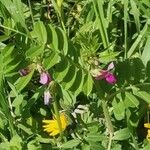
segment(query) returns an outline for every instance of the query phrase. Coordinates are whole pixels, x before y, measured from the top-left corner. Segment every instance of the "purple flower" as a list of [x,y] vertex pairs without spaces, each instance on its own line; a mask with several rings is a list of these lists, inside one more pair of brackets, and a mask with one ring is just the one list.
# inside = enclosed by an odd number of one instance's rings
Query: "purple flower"
[[117,82],[116,77],[111,73],[109,71],[105,77],[105,79],[108,83],[112,84],[115,84]]
[[44,92],[44,103],[45,105],[49,105],[50,101],[50,100],[52,97],[49,91],[50,90],[48,90]]
[[20,70],[19,69],[19,73],[21,76],[25,76],[29,73],[29,69],[25,68]]
[[116,77],[109,71],[114,68],[114,66],[113,62],[109,64],[107,70],[101,70],[97,75],[95,78],[97,80],[105,79],[109,84],[115,84],[117,81]]
[[42,72],[40,75],[40,81],[39,82],[44,85],[49,84],[51,82],[51,78],[49,74],[46,72]]

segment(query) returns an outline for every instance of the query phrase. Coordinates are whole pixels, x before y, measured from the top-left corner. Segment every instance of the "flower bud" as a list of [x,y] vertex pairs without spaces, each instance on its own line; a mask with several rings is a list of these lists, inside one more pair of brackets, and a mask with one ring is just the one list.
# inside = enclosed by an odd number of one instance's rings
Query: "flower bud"
[[47,105],[49,104],[52,97],[49,91],[50,90],[44,92],[44,104]]
[[50,73],[44,72],[43,71],[40,75],[40,81],[39,82],[44,85],[49,84],[51,82],[51,78],[49,74]]

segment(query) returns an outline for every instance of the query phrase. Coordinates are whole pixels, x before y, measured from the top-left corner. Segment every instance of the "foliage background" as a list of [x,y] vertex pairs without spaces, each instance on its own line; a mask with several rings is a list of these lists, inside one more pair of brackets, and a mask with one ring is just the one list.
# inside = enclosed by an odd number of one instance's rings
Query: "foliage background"
[[[14,149],[27,149],[31,150],[42,149],[81,149],[85,150],[96,149],[110,149],[114,150],[131,149],[141,149],[148,150],[150,145],[146,138],[147,132],[144,128],[144,123],[149,121],[149,110],[148,105],[150,102],[150,61],[150,0],[100,0],[38,0],[1,0],[0,3],[0,99],[0,148],[5,150]],[[50,106],[45,106],[43,100],[43,93],[46,87],[39,83],[38,65],[46,69],[50,74],[56,86],[51,92],[56,95],[60,110],[65,110],[69,120],[69,125],[62,137],[58,136],[53,138],[43,131],[41,122],[45,118],[51,118],[53,110],[53,99]],[[91,71],[98,64],[102,68],[106,68],[112,60],[115,64],[115,72],[118,82],[114,85],[110,85],[103,80],[97,81],[92,77]],[[26,76],[22,77],[18,72],[21,68],[31,67],[30,73]],[[75,119],[72,114],[73,112],[77,115]]]

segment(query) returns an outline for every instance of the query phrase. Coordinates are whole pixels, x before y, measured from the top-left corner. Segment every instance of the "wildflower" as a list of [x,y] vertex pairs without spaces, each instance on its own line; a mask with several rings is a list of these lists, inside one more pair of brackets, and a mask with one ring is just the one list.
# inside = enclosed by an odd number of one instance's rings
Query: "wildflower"
[[150,123],[146,123],[145,122],[144,127],[148,129],[147,132],[147,136],[146,137],[149,142],[150,140]]
[[105,76],[105,80],[110,84],[115,84],[117,82],[116,78],[112,73],[108,72],[109,73]]
[[29,73],[29,69],[25,68],[20,70],[19,69],[19,73],[21,76],[25,76]]
[[[58,125],[57,119],[54,118],[53,120],[45,120],[41,121],[46,125],[43,125],[44,131],[48,132],[50,136],[54,136],[60,133],[61,132]],[[64,131],[68,125],[68,122],[66,117],[64,113],[63,112],[60,114],[60,118],[62,131]]]
[[113,61],[112,63],[110,63],[107,69],[108,70],[100,70],[99,72],[95,77],[96,81],[97,80],[105,79],[109,84],[115,84],[117,80],[116,81],[116,77],[109,71],[112,70],[114,67]]
[[50,103],[50,100],[52,97],[49,91],[49,90],[45,91],[44,92],[44,104],[47,105]]
[[45,72],[41,72],[40,77],[40,81],[39,82],[44,85],[49,84],[51,82],[51,78],[49,74],[50,73]]
[[35,66],[35,64],[33,63],[29,65],[25,68],[19,70],[19,74],[22,76],[26,76],[27,75],[32,71],[34,70]]

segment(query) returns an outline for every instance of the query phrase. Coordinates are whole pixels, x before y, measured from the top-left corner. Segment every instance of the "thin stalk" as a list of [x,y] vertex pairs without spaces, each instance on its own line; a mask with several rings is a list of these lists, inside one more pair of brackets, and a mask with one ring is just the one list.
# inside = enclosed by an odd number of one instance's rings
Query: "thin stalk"
[[113,140],[112,137],[113,139],[113,134],[110,134],[109,139],[108,147],[107,150],[111,150],[112,140]]
[[149,124],[149,109],[147,112],[147,121]]
[[66,32],[66,30],[64,22],[64,13],[62,7],[62,3],[60,4],[58,4],[58,1],[52,0],[51,0],[52,2],[57,15],[58,20],[60,23],[64,31]]
[[128,7],[128,0],[124,0],[124,46],[125,50],[124,55],[124,59],[128,58],[127,57],[127,31],[128,33],[127,28],[127,21],[128,13],[127,15],[128,9],[127,11]]
[[33,41],[33,39],[36,43],[36,40],[35,40],[30,36],[24,33],[14,29],[4,26],[1,24],[0,23],[0,27],[2,27],[3,28],[14,32],[24,36],[27,37]]
[[58,127],[60,132],[61,138],[62,136],[62,126],[60,118],[60,114],[58,108],[57,101],[56,98],[53,104],[54,110],[56,117],[56,121],[57,119]]
[[108,130],[109,134],[109,141],[107,150],[111,150],[112,140],[112,138],[114,134],[114,129],[112,124],[111,119],[109,115],[108,107],[106,101],[102,101],[102,106],[104,114],[104,115],[106,122],[106,126]]
[[31,16],[32,22],[33,26],[34,24],[34,19],[32,9],[30,0],[28,0],[29,7]]
[[103,47],[106,48],[110,45],[109,44],[107,30],[105,22],[104,14],[103,9],[102,5],[103,6],[101,1],[98,2],[98,3],[94,0],[93,0],[93,4],[96,17],[96,21],[97,21],[100,32],[101,38],[103,43]]
[[[111,100],[114,96],[118,94],[132,89],[132,87],[131,86],[127,86],[129,87],[122,88],[115,92],[111,94],[106,97],[107,100]],[[146,86],[150,86],[150,83],[139,83],[141,84],[136,84],[133,86],[137,87]]]

